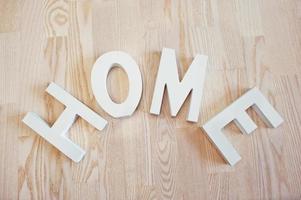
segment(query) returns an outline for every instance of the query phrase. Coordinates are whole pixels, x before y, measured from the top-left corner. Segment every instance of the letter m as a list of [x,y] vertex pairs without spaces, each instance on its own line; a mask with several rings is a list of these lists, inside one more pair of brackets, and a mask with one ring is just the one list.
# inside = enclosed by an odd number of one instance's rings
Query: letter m
[[198,120],[201,102],[202,95],[207,63],[207,56],[203,55],[196,55],[193,61],[189,67],[182,81],[179,80],[179,76],[176,58],[174,49],[163,48],[156,82],[151,106],[150,113],[158,115],[160,114],[161,107],[164,91],[166,85],[168,95],[170,110],[172,116],[176,116],[190,92],[191,92],[191,98],[189,112],[187,118],[188,121],[197,122]]

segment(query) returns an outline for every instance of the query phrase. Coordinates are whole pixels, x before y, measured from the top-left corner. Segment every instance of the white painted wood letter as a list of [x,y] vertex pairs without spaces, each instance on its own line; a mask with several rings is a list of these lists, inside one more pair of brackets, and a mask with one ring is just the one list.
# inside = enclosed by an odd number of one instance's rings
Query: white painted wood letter
[[[92,89],[96,99],[99,104],[107,113],[116,118],[127,116],[131,116],[137,107],[139,103],[141,97],[142,91],[142,83],[141,74],[138,66],[131,56],[123,52],[117,51],[113,51],[105,54],[98,58],[93,67],[91,74],[91,81]],[[122,103],[118,104],[113,102],[107,91],[107,78],[109,71],[115,66],[123,68],[127,74],[129,82],[129,93],[127,99]]]
[[282,118],[267,100],[257,88],[253,88],[246,93],[221,112],[208,121],[203,127],[208,136],[213,143],[217,148],[227,162],[232,166],[236,164],[241,158],[238,153],[222,132],[222,129],[229,123],[234,120],[234,121],[241,131],[245,134],[249,134],[257,128],[257,126],[248,115],[245,110],[252,106],[255,110],[269,127],[275,128],[279,126],[283,122]]
[[83,158],[85,151],[73,142],[67,137],[67,133],[70,128],[78,116],[82,117],[84,119],[89,123],[99,130],[101,130],[107,125],[107,121],[101,117],[85,105],[64,90],[54,83],[50,83],[46,90],[48,93],[54,97],[59,101],[66,106],[65,110],[61,114],[59,117],[51,127],[42,119],[36,114],[32,112],[27,113],[22,121],[36,132],[46,140],[75,162],[79,162]]
[[178,72],[176,58],[174,49],[163,48],[159,67],[151,106],[150,113],[158,115],[160,114],[161,107],[165,86],[167,87],[171,115],[175,117],[180,109],[185,100],[190,92],[191,91],[191,96],[189,112],[187,118],[188,121],[197,122],[199,114],[201,102],[206,70],[207,62],[207,56],[203,55],[197,55],[194,59],[192,63],[186,73],[182,81],[179,80],[179,76]]

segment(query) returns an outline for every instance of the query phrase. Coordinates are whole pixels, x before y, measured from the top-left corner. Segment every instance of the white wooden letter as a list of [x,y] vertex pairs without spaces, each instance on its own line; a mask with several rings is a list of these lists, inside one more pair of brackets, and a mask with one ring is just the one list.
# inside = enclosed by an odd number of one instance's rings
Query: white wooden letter
[[85,154],[84,150],[74,143],[67,137],[67,133],[70,128],[78,116],[82,117],[84,119],[89,123],[99,130],[102,130],[106,125],[107,121],[94,112],[71,95],[54,83],[50,83],[46,90],[49,94],[56,98],[59,101],[66,106],[65,110],[61,114],[59,117],[51,127],[42,119],[36,114],[32,112],[27,113],[23,120],[24,123],[31,128],[46,140],[75,162],[79,162]]
[[[141,97],[142,89],[142,83],[141,74],[138,66],[131,56],[123,52],[117,51],[113,51],[105,54],[98,58],[93,67],[91,74],[91,79],[92,89],[96,99],[99,104],[107,113],[116,118],[132,115],[139,103]],[[127,74],[129,82],[129,93],[127,98],[123,103],[119,104],[112,101],[108,93],[107,88],[107,78],[109,71],[115,66],[123,68]]]
[[282,118],[267,100],[257,88],[253,88],[246,93],[221,112],[208,121],[203,127],[208,136],[213,143],[217,148],[227,162],[232,166],[236,164],[241,158],[238,153],[222,132],[222,129],[229,123],[234,120],[234,121],[241,131],[245,134],[249,134],[257,128],[256,124],[251,119],[246,112],[246,108],[247,109],[252,106],[255,110],[269,127],[275,128],[279,126],[283,122]]
[[204,83],[207,63],[207,56],[203,55],[197,55],[190,66],[181,82],[179,81],[179,77],[175,53],[174,49],[163,48],[159,67],[150,111],[153,114],[160,115],[161,106],[165,87],[166,85],[168,93],[170,110],[172,116],[176,116],[182,105],[190,92],[192,90],[189,112],[187,118],[188,121],[197,122],[199,114]]

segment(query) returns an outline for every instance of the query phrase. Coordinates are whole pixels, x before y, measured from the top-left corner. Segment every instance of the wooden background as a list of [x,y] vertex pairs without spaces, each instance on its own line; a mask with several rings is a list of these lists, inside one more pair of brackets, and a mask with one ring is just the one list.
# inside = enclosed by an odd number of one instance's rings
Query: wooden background
[[[0,199],[189,199],[301,199],[301,194],[301,41],[301,0],[295,0],[117,0],[47,0],[35,1],[1,0],[0,7],[0,191]],[[121,50],[130,54],[139,65],[144,82],[142,99],[135,114],[129,118],[113,119],[98,106],[91,90],[90,75],[93,63],[101,54],[112,50]],[[162,47],[175,48],[182,78],[196,53],[209,55],[209,62],[199,123],[190,123],[185,121],[189,104],[187,100],[177,118],[170,117],[168,102],[165,94],[161,114],[157,117],[149,112]],[[225,163],[199,127],[241,95],[249,88],[256,85],[285,119],[285,123],[278,129],[268,129],[252,110],[248,111],[259,127],[251,136],[243,136],[232,123],[226,128],[225,133],[243,158],[234,168]],[[79,164],[72,162],[21,122],[26,112],[32,111],[37,113],[50,123],[54,122],[64,108],[60,103],[44,91],[51,80],[61,86],[109,121],[108,126],[101,133],[80,118],[69,131],[71,139],[87,150],[87,154]],[[127,76],[121,69],[114,69],[108,77],[110,94],[115,101],[120,102],[127,97]]]

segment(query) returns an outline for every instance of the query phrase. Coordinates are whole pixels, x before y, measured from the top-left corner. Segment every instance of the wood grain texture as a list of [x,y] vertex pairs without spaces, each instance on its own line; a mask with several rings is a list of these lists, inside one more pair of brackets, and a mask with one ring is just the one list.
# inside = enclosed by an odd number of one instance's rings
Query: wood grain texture
[[[301,193],[301,15],[301,0],[188,0],[184,1],[178,0],[48,0],[38,1],[0,0],[0,170],[0,199],[168,199],[301,199]],[[162,47],[176,48],[180,74],[182,78],[196,53],[208,54],[209,62],[199,123],[190,123],[185,121],[189,105],[187,100],[176,118],[170,116],[166,93],[161,113],[158,117],[149,113]],[[143,80],[143,95],[136,112],[130,118],[113,119],[98,106],[91,89],[90,74],[94,62],[101,54],[113,50],[120,50],[129,53],[139,65]],[[225,133],[242,156],[242,160],[234,167],[227,165],[199,127],[252,86],[257,86],[285,119],[285,123],[277,129],[268,129],[252,110],[247,111],[260,127],[250,136],[241,135],[233,123],[227,127]],[[101,133],[81,119],[77,120],[70,132],[70,138],[88,152],[79,164],[72,162],[21,122],[26,112],[32,111],[37,113],[50,123],[54,122],[64,108],[58,101],[46,94],[44,90],[52,80],[109,121],[108,125]],[[108,78],[110,95],[117,103],[126,98],[128,90],[127,75],[121,69],[113,69]]]

